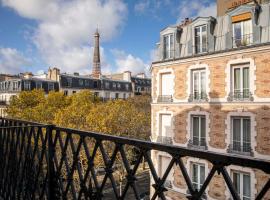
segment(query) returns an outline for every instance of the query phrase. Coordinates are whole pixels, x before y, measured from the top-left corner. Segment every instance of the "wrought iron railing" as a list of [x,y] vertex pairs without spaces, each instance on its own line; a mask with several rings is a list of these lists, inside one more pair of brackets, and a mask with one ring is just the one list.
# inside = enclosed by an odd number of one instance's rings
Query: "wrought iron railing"
[[242,145],[240,141],[233,141],[232,144],[229,145],[228,151],[229,153],[233,153],[247,155],[251,155],[253,154],[251,146],[251,142],[242,142]]
[[251,45],[253,44],[253,33],[249,33],[251,34],[246,34],[238,36],[233,37],[233,46],[234,48],[239,47]]
[[159,95],[157,101],[157,102],[164,103],[168,103],[173,102],[173,98],[172,95]]
[[[266,174],[270,175],[270,162],[245,156],[237,156],[187,148],[176,146],[160,144],[151,142],[115,136],[69,129],[53,126],[3,118],[0,119],[0,199],[94,199],[106,199],[107,195],[116,199],[140,199],[145,192],[138,189],[138,170],[143,158],[148,165],[153,182],[153,192],[151,199],[159,198],[164,200],[166,191],[166,181],[171,170],[176,167],[181,171],[189,191],[188,198],[195,200],[203,198],[205,192],[215,173],[222,175],[228,187],[231,194],[234,199],[240,200],[226,167],[232,165],[251,168],[262,171]],[[187,157],[193,157],[203,159],[209,162],[212,167],[203,184],[199,191],[194,188],[183,160]],[[149,152],[164,152],[170,155],[171,159],[163,176],[159,177]],[[118,190],[118,181],[115,175],[118,164],[121,164],[124,173],[123,188],[121,194]],[[266,184],[261,188],[256,188],[258,192],[256,198],[257,200],[262,199],[270,188],[270,179],[268,178]],[[100,166],[104,167],[105,174],[101,177],[96,174],[96,170]],[[137,151],[136,156],[128,153],[130,149]]]
[[249,91],[242,92],[238,91],[230,92],[228,97],[227,100],[230,101],[253,101],[254,99],[253,94],[248,90]]
[[188,147],[192,148],[196,148],[204,150],[207,150],[207,147],[206,138],[199,138],[193,137],[193,138],[189,140],[188,145]]
[[209,100],[208,97],[208,95],[204,92],[197,92],[190,94],[188,100],[190,102],[195,102],[193,101],[200,102],[205,102]]

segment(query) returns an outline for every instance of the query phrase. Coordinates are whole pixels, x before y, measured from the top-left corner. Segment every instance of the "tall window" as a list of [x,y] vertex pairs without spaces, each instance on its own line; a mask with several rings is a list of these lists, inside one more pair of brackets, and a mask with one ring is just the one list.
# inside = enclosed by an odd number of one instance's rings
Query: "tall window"
[[246,21],[242,21],[234,23],[233,24],[233,43],[234,47],[245,46],[251,44],[252,44],[253,40],[252,25],[252,21],[250,20],[244,20]]
[[36,89],[42,89],[42,82],[36,82]]
[[[169,166],[171,159],[168,157],[163,156],[159,156],[159,171],[158,169],[159,173],[159,177],[162,178],[164,175],[166,171]],[[172,168],[165,182],[165,187],[172,187],[171,180],[172,182]]]
[[241,199],[244,200],[250,200],[251,198],[251,181],[250,174],[246,173],[238,172],[233,170],[232,175],[233,184]]
[[72,78],[67,78],[67,85],[68,87],[72,87]]
[[172,127],[171,120],[171,115],[169,114],[162,114],[160,115],[159,130],[159,136],[164,137],[172,137],[172,130],[171,125]]
[[242,152],[250,152],[251,150],[251,133],[250,128],[251,130],[250,121],[250,117],[232,117],[232,149],[233,151]]
[[207,27],[206,25],[202,25],[202,26],[195,27],[195,52],[198,53],[202,53],[207,52]]
[[197,100],[206,99],[206,73],[205,69],[201,69],[199,70],[193,70],[192,73],[192,90],[193,100]]
[[200,190],[200,189],[202,186],[205,180],[205,168],[204,164],[194,163],[192,163],[191,168],[192,182],[194,189]]
[[79,85],[82,86],[83,86],[84,80],[80,79],[79,80]]
[[244,98],[249,98],[250,94],[250,85],[249,70],[249,66],[245,65],[241,66],[235,66],[232,68],[233,74],[233,94],[234,98],[239,98],[237,99]]
[[164,59],[168,59],[173,58],[174,52],[174,41],[173,34],[167,34],[169,35],[165,35],[164,38]]
[[192,144],[198,146],[206,146],[206,120],[205,116],[201,115],[197,115],[199,116],[192,116],[192,131],[191,129],[192,135]]
[[54,83],[48,83],[48,90],[50,91],[54,90]]
[[25,81],[24,84],[24,90],[31,90],[31,82],[29,81]]

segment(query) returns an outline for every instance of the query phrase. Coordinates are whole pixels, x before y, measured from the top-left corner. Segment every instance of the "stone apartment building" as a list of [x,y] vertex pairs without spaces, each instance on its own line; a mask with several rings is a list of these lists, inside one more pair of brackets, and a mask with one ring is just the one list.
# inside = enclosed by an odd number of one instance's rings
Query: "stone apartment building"
[[[187,19],[180,25],[167,27],[160,32],[160,41],[157,46],[158,58],[152,65],[152,95],[153,101],[151,106],[152,112],[152,140],[157,142],[219,153],[251,157],[270,160],[270,14],[270,1],[242,1],[238,0],[230,1],[217,0],[218,17],[199,17],[193,20]],[[257,193],[263,186],[267,180],[264,173],[254,169],[229,166],[227,170],[242,200],[254,200]],[[185,157],[185,165],[194,187],[200,189],[212,166],[206,160]],[[174,167],[167,179],[166,185],[168,190],[166,193],[167,199],[186,199],[188,189],[179,168]],[[215,174],[205,193],[205,199],[232,199],[222,176]],[[170,155],[158,152],[152,152],[155,167],[160,176],[163,175],[171,159]],[[264,199],[270,199],[269,191]]]

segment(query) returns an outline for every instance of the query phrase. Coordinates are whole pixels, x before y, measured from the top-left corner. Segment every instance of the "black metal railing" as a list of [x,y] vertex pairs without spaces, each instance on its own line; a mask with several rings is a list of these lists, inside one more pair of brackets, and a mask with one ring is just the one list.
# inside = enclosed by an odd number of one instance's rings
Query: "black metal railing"
[[[154,143],[146,141],[90,132],[76,130],[41,124],[34,123],[12,119],[0,118],[0,199],[100,199],[140,199],[145,192],[142,188],[138,190],[139,182],[138,175],[139,167],[144,159],[147,164],[154,184],[150,186],[153,188],[152,200],[157,198],[166,199],[165,194],[167,190],[166,186],[169,173],[172,169],[179,168],[183,176],[189,191],[188,198],[195,200],[203,198],[205,191],[213,177],[217,173],[223,177],[229,189],[233,199],[241,200],[233,184],[226,167],[232,165],[251,168],[262,171],[266,174],[270,175],[270,162],[246,156],[237,156],[187,148],[176,146]],[[187,157],[193,157],[203,159],[211,163],[211,169],[199,191],[195,189],[183,160]],[[156,152],[164,152],[170,155],[171,159],[163,175],[159,177],[150,154]],[[266,184],[261,188],[256,188],[258,192],[256,198],[257,200],[262,199],[270,188],[270,179],[268,178]],[[119,168],[121,165],[124,176],[123,181],[122,192],[119,192],[119,179],[117,179],[115,168]],[[98,176],[96,172],[100,167],[104,168],[104,176]]]
[[197,102],[205,102],[209,100],[208,97],[208,95],[204,92],[196,92],[191,94],[190,93],[188,100],[190,102],[196,101]]
[[251,142],[242,142],[242,143],[239,141],[233,141],[232,144],[229,145],[228,151],[229,153],[233,153],[247,155],[251,155],[253,154],[251,146]]
[[253,33],[249,33],[251,34],[246,34],[238,36],[233,37],[233,46],[234,48],[239,47],[251,45],[253,44]]
[[204,150],[207,150],[207,147],[206,138],[199,138],[193,137],[193,138],[189,140],[188,145],[188,147],[192,148],[196,148]]
[[157,102],[164,103],[168,103],[173,102],[173,98],[172,95],[159,95],[157,99]]
[[254,99],[253,94],[248,90],[243,92],[238,91],[230,92],[228,97],[227,100],[230,101],[253,101]]

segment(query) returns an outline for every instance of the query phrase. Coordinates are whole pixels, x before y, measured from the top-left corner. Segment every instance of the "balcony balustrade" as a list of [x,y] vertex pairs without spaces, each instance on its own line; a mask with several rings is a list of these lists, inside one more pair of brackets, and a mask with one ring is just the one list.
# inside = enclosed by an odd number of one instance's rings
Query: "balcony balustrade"
[[[64,128],[55,126],[5,118],[0,118],[0,199],[98,199],[113,199],[135,199],[139,200],[145,192],[138,189],[138,170],[143,160],[148,164],[151,177],[153,181],[152,189],[153,193],[150,198],[154,200],[158,198],[164,200],[166,199],[166,193],[168,186],[168,176],[172,169],[178,168],[183,176],[186,185],[188,189],[186,196],[189,199],[202,199],[206,193],[206,189],[215,174],[220,174],[227,186],[233,199],[240,200],[239,194],[233,184],[230,175],[226,167],[231,165],[256,169],[265,174],[265,183],[263,183],[261,188],[256,187],[256,200],[261,200],[270,189],[270,180],[268,175],[270,175],[270,162],[265,160],[258,159],[240,155],[224,154],[202,150],[164,144],[155,143],[141,140],[96,133]],[[206,178],[199,190],[195,189],[187,168],[184,163],[185,157],[191,157],[203,159],[210,163],[210,173],[206,174]],[[172,155],[163,175],[159,176],[152,157],[151,152],[161,152]],[[122,192],[119,192],[119,184],[115,168],[120,163],[124,176]],[[104,175],[98,176],[95,171],[102,166],[104,169]],[[129,152],[135,152],[130,155]],[[110,193],[107,192],[110,187]],[[132,197],[127,195],[132,194]]]
[[157,101],[157,102],[162,103],[168,103],[173,102],[173,100],[172,95],[159,95]]
[[251,146],[251,143],[249,142],[243,142],[242,145],[240,141],[233,141],[232,144],[229,145],[228,152],[231,153],[240,154],[245,155],[252,156],[253,154]]
[[254,101],[254,99],[253,94],[249,91],[239,92],[241,91],[233,91],[235,92],[230,92],[228,97],[227,100],[230,101]]
[[204,92],[196,92],[192,94],[191,93],[188,99],[189,102],[206,102],[210,99],[208,99],[208,95]]
[[193,137],[193,138],[189,140],[188,145],[188,147],[193,148],[204,150],[207,150],[206,138],[197,138]]

